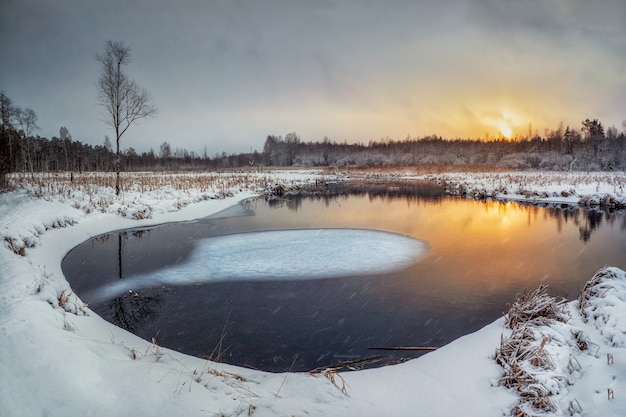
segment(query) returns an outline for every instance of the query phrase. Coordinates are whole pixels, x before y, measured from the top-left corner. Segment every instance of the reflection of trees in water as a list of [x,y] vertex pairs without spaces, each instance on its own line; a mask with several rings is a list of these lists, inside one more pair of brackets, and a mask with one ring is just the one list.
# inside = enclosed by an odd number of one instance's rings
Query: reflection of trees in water
[[127,232],[122,232],[125,236],[126,237],[130,235],[134,238],[140,239],[140,240],[144,238],[145,237],[149,237],[151,232],[151,229],[136,229],[138,230],[134,230]]
[[[267,204],[273,208],[280,208],[285,207],[296,211],[300,209],[305,199],[321,202],[326,206],[335,205],[341,205],[341,200],[354,196],[367,196],[371,202],[377,199],[385,200],[402,199],[420,204],[442,204],[444,199],[447,195],[442,187],[429,181],[406,181],[384,182],[369,181],[351,182],[323,183],[323,191],[319,191],[319,186],[315,187],[314,192],[305,190],[302,194],[267,200]],[[571,222],[579,228],[579,239],[585,242],[589,241],[594,231],[598,230],[604,221],[613,228],[618,221],[620,230],[626,230],[626,214],[622,211],[613,211],[591,210],[568,204],[528,202],[514,202],[527,210],[529,228],[543,210],[544,216],[555,220],[558,232],[561,233],[564,224]],[[508,201],[497,201],[501,204],[506,205],[512,203]]]
[[593,232],[598,230],[604,223],[612,227],[619,225],[620,230],[626,230],[626,214],[622,211],[615,211],[591,210],[573,206],[564,206],[557,208],[547,208],[546,210],[549,216],[555,219],[559,233],[561,232],[563,224],[572,221],[574,225],[578,226],[580,240],[587,242],[591,239]]
[[121,279],[123,278],[123,254],[125,247],[125,243],[131,236],[139,240],[143,239],[145,237],[149,237],[151,230],[149,229],[137,229],[135,230],[121,231],[117,233],[118,237],[118,278]]
[[240,203],[245,209],[250,211],[254,211],[257,209],[258,205],[258,199],[256,198],[250,198],[244,200]]
[[131,239],[129,238],[134,238],[140,240],[144,238],[145,237],[149,237],[151,232],[151,229],[135,229],[133,230],[127,230],[118,232],[118,240],[119,242],[122,238],[124,241]]
[[115,298],[109,306],[113,309],[113,323],[118,326],[131,332],[135,332],[144,325],[152,321],[157,317],[164,299],[163,293],[167,289],[155,289],[144,291],[140,294],[132,291],[120,297]]
[[586,210],[582,220],[579,225],[580,239],[586,242],[590,239],[592,232],[600,227],[603,221],[611,227],[615,227],[618,222],[621,231],[626,231],[626,215],[622,212],[617,212],[594,210]]
[[579,223],[579,229],[580,239],[587,243],[590,240],[592,232],[601,226],[604,212],[599,211],[586,211],[583,217],[582,222]]
[[[571,217],[573,222],[579,228],[579,238],[584,242],[590,241],[592,234],[600,228],[604,222],[612,226],[614,225],[616,221],[621,221],[623,225],[626,225],[626,216],[622,213],[597,210],[588,210],[579,208],[575,208]],[[568,213],[568,211],[561,211],[564,213]]]
[[290,195],[280,198],[271,199],[267,201],[268,205],[273,208],[279,208],[286,207],[291,210],[299,211],[305,198],[321,202],[326,206],[341,204],[341,200],[353,196],[367,196],[372,201],[379,199],[383,200],[394,199],[404,199],[409,201],[435,203],[440,203],[441,198],[445,196],[445,190],[440,186],[428,181],[405,181],[387,182],[365,181],[353,182],[326,183],[321,190],[318,185],[312,190],[304,190],[298,195]]
[[111,238],[112,240],[113,234],[104,234],[95,237],[91,239],[91,245],[92,249],[96,249],[101,247],[108,243]]
[[529,214],[529,227],[531,223],[530,219],[532,214],[536,214],[539,210],[544,209],[544,217],[548,217],[554,219],[557,225],[557,232],[562,233],[563,225],[571,222],[579,228],[579,239],[587,243],[591,238],[593,232],[599,230],[603,223],[613,227],[619,226],[622,231],[626,230],[626,214],[623,210],[619,211],[604,210],[598,209],[587,209],[572,205],[547,203],[543,205],[532,203],[518,202],[519,205],[527,209]]
[[381,182],[372,181],[368,182],[349,182],[343,183],[327,184],[330,193],[335,195],[348,194],[354,196],[362,196],[367,195],[370,200],[381,199],[406,199],[410,200],[439,199],[446,196],[444,188],[430,181],[401,181]]
[[[114,314],[113,319],[114,324],[129,331],[134,332],[144,324],[151,321],[157,316],[159,305],[162,301],[162,296],[159,295],[160,290],[149,290],[149,296],[144,290],[143,294],[131,291],[123,296],[115,298],[112,304]],[[139,239],[149,236],[151,230],[147,229],[138,229],[134,230],[118,232],[118,278],[123,280],[123,254],[126,242],[130,236]]]
[[378,198],[385,199],[401,199],[414,200],[433,199],[438,200],[446,196],[444,188],[438,185],[428,181],[418,181],[416,182],[394,182],[383,184],[375,184],[368,188],[366,191],[371,200]]
[[610,212],[606,213],[605,218],[606,223],[613,227],[617,226],[618,224],[621,231],[626,231],[626,212],[622,211],[623,212]]
[[296,211],[300,208],[302,204],[302,200],[306,198],[311,198],[309,197],[305,197],[297,195],[292,195],[294,196],[290,196],[283,198],[277,198],[267,201],[267,204],[272,208],[278,209],[281,208],[286,207],[292,210]]
[[118,237],[118,245],[121,238],[127,240],[131,236],[138,239],[142,239],[150,235],[151,229],[135,229],[137,230],[122,231],[114,233],[109,233],[100,235],[93,238],[91,240],[92,247],[100,246],[105,244],[109,242],[116,234]]
[[557,229],[558,233],[562,233],[563,225],[571,221],[578,226],[580,216],[582,210],[578,207],[564,204],[559,206],[548,207],[544,208],[546,215],[544,216],[554,219],[557,225]]

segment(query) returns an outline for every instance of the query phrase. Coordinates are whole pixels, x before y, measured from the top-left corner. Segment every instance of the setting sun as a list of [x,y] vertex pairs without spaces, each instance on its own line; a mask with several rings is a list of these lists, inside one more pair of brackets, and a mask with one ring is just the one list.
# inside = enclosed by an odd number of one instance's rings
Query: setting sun
[[507,122],[501,120],[498,124],[499,131],[502,136],[508,139],[512,138],[512,130],[510,126]]

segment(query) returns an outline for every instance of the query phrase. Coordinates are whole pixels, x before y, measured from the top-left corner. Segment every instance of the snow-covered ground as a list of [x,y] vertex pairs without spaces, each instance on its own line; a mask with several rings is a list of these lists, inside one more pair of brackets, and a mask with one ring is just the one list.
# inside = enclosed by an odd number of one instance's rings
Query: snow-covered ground
[[[207,361],[162,348],[157,341],[147,342],[99,318],[73,294],[61,271],[61,260],[72,247],[93,236],[117,229],[193,219],[215,213],[276,183],[294,189],[300,184],[362,176],[393,178],[431,178],[451,189],[458,186],[530,201],[545,198],[557,203],[573,203],[609,195],[612,199],[624,201],[625,174],[502,173],[498,174],[333,173],[318,171],[278,171],[241,174],[172,174],[167,178],[147,181],[151,174],[132,179],[141,186],[127,185],[120,199],[115,198],[111,187],[104,182],[48,178],[39,183],[25,179],[16,191],[0,194],[0,298],[0,414],[10,416],[173,416],[277,416],[486,416],[509,415],[520,402],[520,393],[499,383],[504,376],[504,368],[495,361],[495,351],[515,335],[503,318],[438,350],[403,364],[370,370],[337,373],[331,370],[313,375],[298,373],[271,374]],[[542,383],[553,406],[548,415],[621,416],[626,408],[626,273],[615,268],[604,271],[581,304],[575,300],[562,307],[567,321],[546,322],[532,328],[536,351],[552,366],[535,366],[535,362],[521,363],[525,373]]]

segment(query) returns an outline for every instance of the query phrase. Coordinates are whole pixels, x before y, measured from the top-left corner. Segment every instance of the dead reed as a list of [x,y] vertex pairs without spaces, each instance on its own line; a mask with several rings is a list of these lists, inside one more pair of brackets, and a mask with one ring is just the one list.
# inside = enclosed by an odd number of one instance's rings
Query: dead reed
[[570,319],[564,299],[558,301],[547,293],[547,285],[542,285],[532,291],[528,291],[521,295],[510,307],[506,317],[506,324],[511,329],[517,329],[527,324],[540,325],[549,324],[553,321],[566,322]]
[[518,404],[512,409],[512,414],[517,417],[525,417],[543,415],[557,411],[556,407],[551,397],[555,394],[541,382],[546,379],[538,378],[538,374],[544,374],[555,369],[555,362],[547,348],[551,341],[550,336],[543,333],[541,328],[558,323],[565,323],[570,319],[565,300],[558,300],[546,293],[547,286],[543,285],[533,291],[524,292],[511,306],[506,316],[506,326],[513,331],[508,337],[502,336],[500,348],[496,350],[495,361],[504,368],[504,374],[500,380],[500,384],[517,391],[519,398]]
[[[256,190],[263,189],[265,185],[273,180],[271,176],[259,173],[245,172],[229,172],[225,173],[209,172],[187,172],[183,173],[175,172],[134,172],[122,174],[120,182],[122,192],[145,193],[168,189],[186,194],[209,193],[222,197],[231,194],[233,190]],[[26,188],[37,197],[54,196],[60,196],[69,199],[80,197],[87,199],[91,197],[102,198],[102,188],[113,190],[115,185],[115,177],[113,173],[93,172],[77,173],[73,174],[62,172],[53,172],[31,175],[12,175],[8,178],[13,188]]]

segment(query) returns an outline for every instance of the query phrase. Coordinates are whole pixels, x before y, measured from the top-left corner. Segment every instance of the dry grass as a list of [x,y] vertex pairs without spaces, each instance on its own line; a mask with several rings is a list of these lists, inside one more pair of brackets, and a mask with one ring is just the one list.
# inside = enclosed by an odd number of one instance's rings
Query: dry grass
[[[231,310],[228,315],[223,326],[219,341],[209,356],[208,356],[204,366],[200,371],[194,370],[195,382],[202,383],[204,375],[209,375],[219,377],[223,379],[223,381],[232,380],[242,382],[247,380],[241,375],[218,369],[214,366],[216,362],[221,362],[223,354],[225,353],[224,346],[224,340],[228,332],[227,331],[232,310]],[[203,385],[207,387],[208,382]]]
[[68,304],[70,300],[70,296],[73,294],[72,291],[65,289],[67,290],[62,290],[58,297],[58,303],[61,308],[65,309],[66,305]]
[[144,357],[148,355],[149,354],[154,354],[157,362],[162,356],[162,354],[159,346],[157,343],[156,339],[152,336],[151,341],[151,342],[147,348],[145,354],[144,352]]
[[5,236],[4,239],[7,244],[8,248],[16,254],[18,254],[21,256],[25,256],[26,252],[25,251],[25,247],[20,245],[17,240],[13,237],[9,236]]
[[[79,298],[68,288],[63,290],[57,295],[56,302],[57,305],[66,312],[71,313],[75,315],[81,315],[83,316],[88,315],[87,308],[87,304],[80,302]],[[43,284],[40,284],[37,291],[41,291]],[[55,308],[54,302],[49,300],[50,304]]]
[[[348,396],[347,388],[345,379],[334,369],[328,369],[322,373],[331,383],[345,395]],[[340,382],[341,386],[337,383]]]
[[52,277],[52,274],[47,272],[45,269],[40,267],[40,275],[35,275],[34,279],[35,287],[35,293],[38,294],[42,291],[44,287],[48,284]]
[[194,371],[194,375],[198,375],[195,379],[196,382],[201,383],[203,375],[211,375],[219,377],[226,379],[233,379],[239,381],[246,381],[246,379],[241,375],[222,370],[220,370],[213,368],[205,368],[199,372]]
[[543,285],[532,291],[528,291],[521,295],[510,307],[506,319],[507,326],[511,329],[517,329],[530,323],[537,325],[550,324],[551,321],[567,322],[570,319],[564,299],[558,300],[547,294],[547,285]]
[[[158,193],[164,198],[185,197],[185,200],[178,200],[178,210],[189,204],[188,198],[205,200],[232,196],[235,190],[259,191],[265,189],[265,185],[275,180],[270,175],[248,172],[230,172],[226,173],[204,172],[158,172],[122,173],[120,184],[122,196],[127,193],[139,194]],[[30,175],[14,174],[8,177],[11,188],[25,188],[36,198],[54,198],[64,200],[74,200],[74,205],[88,213],[95,210],[106,212],[118,199],[114,196],[115,173],[91,172],[71,174],[62,172]],[[140,217],[150,216],[149,212],[139,213]]]
[[[182,191],[191,189],[203,192],[211,192],[236,188],[251,189],[257,187],[262,187],[266,183],[271,181],[271,177],[264,175],[254,175],[248,172],[233,172],[227,173],[205,172],[190,172],[186,173],[174,172],[135,172],[131,173],[123,173],[120,179],[121,192],[137,191],[146,192],[167,188]],[[71,176],[67,173],[61,172],[59,173],[40,173],[33,176],[28,175],[14,175],[9,177],[12,186],[17,187],[24,185],[36,186],[41,195],[50,194],[63,194],[68,195],[78,190],[88,191],[92,189],[102,187],[114,189],[115,185],[115,173],[92,172],[78,173]]]
[[317,368],[308,372],[307,374],[314,377],[321,374],[330,381],[332,385],[336,387],[341,393],[349,397],[347,389],[347,384],[344,378],[338,372],[337,368],[333,367],[330,367],[325,369]]
[[566,323],[569,319],[569,314],[564,300],[558,300],[548,295],[546,291],[546,286],[542,285],[538,289],[524,293],[512,304],[506,317],[506,325],[513,331],[509,337],[502,336],[500,348],[496,350],[495,359],[504,369],[504,373],[499,382],[506,387],[516,390],[519,396],[519,401],[512,411],[513,416],[522,417],[541,415],[554,412],[556,408],[550,390],[539,382],[537,375],[555,369],[555,363],[546,346],[551,342],[550,337],[542,334],[541,327],[560,322]]

